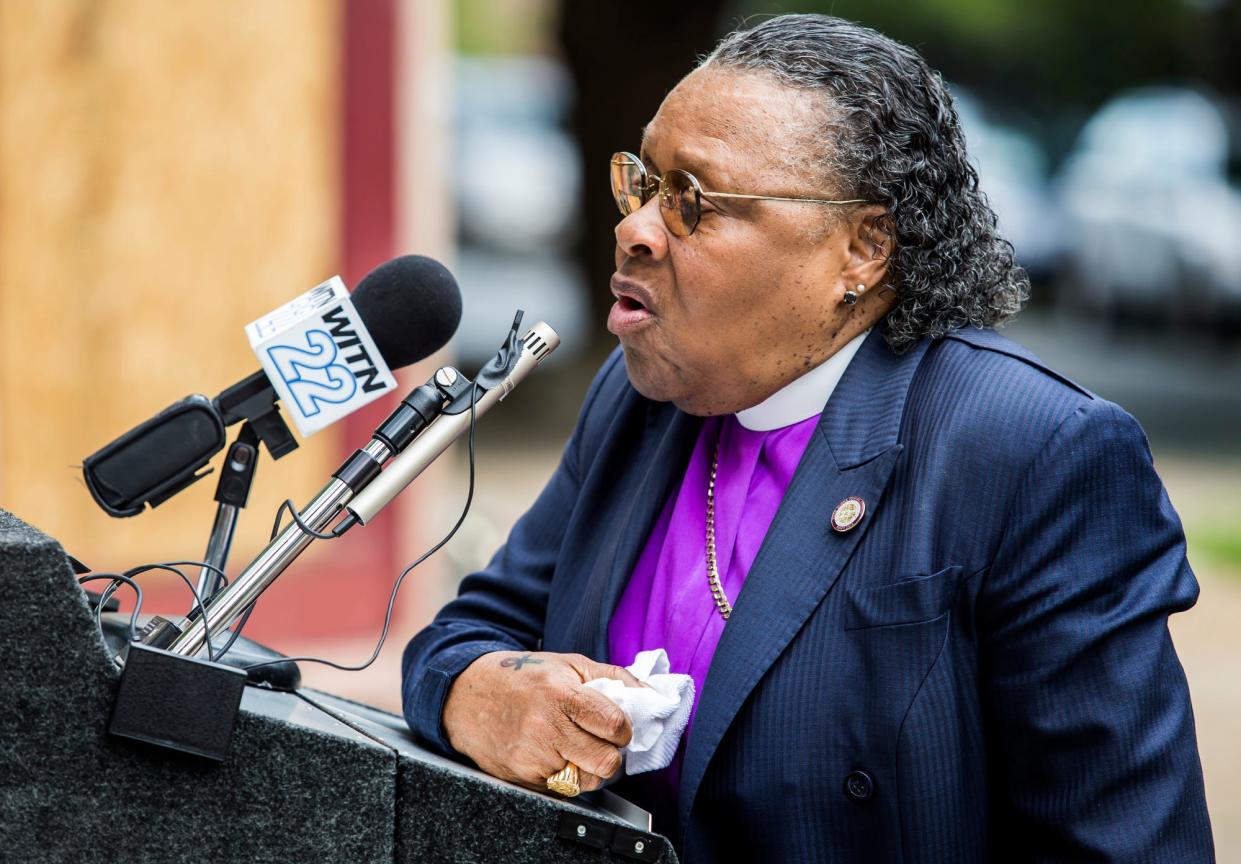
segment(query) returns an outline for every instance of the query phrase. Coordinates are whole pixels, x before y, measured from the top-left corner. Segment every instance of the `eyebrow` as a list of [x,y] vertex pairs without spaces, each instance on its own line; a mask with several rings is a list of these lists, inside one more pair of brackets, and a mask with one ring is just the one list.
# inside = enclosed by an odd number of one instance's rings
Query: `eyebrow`
[[[698,161],[693,156],[678,161],[678,163],[663,170],[680,169],[686,171],[695,177],[703,187],[706,194],[713,192],[728,192],[713,181],[717,179],[707,163]],[[646,148],[645,129],[638,156],[653,169],[658,168]],[[659,174],[662,170],[656,170],[655,173]]]

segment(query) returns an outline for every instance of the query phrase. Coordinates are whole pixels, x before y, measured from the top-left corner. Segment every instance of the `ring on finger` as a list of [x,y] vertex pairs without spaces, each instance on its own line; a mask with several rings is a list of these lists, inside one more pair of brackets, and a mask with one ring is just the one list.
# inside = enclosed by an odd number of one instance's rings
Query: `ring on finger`
[[548,789],[566,797],[573,797],[581,793],[579,769],[571,760],[559,771],[549,776],[546,781]]

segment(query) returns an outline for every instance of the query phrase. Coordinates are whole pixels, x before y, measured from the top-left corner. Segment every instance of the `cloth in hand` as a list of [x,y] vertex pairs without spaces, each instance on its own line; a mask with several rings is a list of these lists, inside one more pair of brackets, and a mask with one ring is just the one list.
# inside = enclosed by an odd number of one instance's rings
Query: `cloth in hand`
[[631,775],[664,768],[671,763],[687,724],[694,698],[694,682],[688,674],[671,674],[667,652],[663,648],[639,652],[627,670],[647,686],[638,688],[628,687],[622,681],[604,678],[589,681],[584,685],[602,693],[616,703],[627,715],[633,727],[633,737],[629,745],[622,749],[625,773]]

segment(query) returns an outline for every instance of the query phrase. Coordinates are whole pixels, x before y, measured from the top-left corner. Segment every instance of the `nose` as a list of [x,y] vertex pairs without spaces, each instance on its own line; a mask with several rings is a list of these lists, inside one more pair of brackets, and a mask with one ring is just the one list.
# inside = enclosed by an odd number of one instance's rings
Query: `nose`
[[668,233],[659,209],[658,196],[653,196],[642,207],[622,218],[615,228],[617,248],[625,257],[640,258],[644,257],[656,262],[663,260],[668,254]]

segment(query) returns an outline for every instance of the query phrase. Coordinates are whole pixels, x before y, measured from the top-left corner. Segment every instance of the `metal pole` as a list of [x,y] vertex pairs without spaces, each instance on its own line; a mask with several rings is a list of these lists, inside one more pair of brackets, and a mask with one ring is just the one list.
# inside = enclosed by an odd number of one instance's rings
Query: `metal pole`
[[[371,520],[436,458],[469,428],[470,416],[467,410],[458,414],[440,415],[423,432],[416,444],[394,458],[391,465],[362,490],[349,502],[347,510],[364,525]],[[475,417],[480,417],[502,400],[537,367],[560,343],[559,336],[545,322],[538,322],[526,333],[517,363],[500,385],[484,393],[475,405]]]
[[[351,500],[360,505],[356,511],[350,508],[352,517],[364,523],[368,521],[415,478],[425,467],[469,427],[470,415],[467,411],[452,415],[441,415],[433,420],[404,452],[394,459],[391,468],[380,473],[356,495],[344,481],[333,478],[299,514],[303,524],[317,532],[322,532]],[[185,629],[167,648],[169,652],[192,657],[204,648],[206,625],[221,633],[289,566],[314,538],[292,521],[233,582],[206,604],[206,622],[202,616],[188,622]],[[517,362],[507,377],[479,399],[475,406],[476,419],[504,398],[560,344],[559,336],[545,322],[538,322],[525,336]],[[393,456],[387,445],[373,439],[364,449],[381,467]]]
[[[203,561],[222,571],[226,564],[234,536],[239,514],[239,508],[233,504],[219,503],[217,509],[215,519]],[[221,581],[218,573],[207,567],[202,567],[197,585],[198,593],[204,602],[213,596],[219,588]]]
[[[213,631],[221,633],[289,566],[314,538],[301,530],[295,522],[290,522],[234,581],[206,604],[206,619]],[[299,514],[302,522],[315,531],[323,531],[353,494],[348,485],[334,477]],[[165,650],[185,656],[195,656],[206,645],[204,620],[200,617],[189,622],[185,630]],[[382,442],[371,441],[363,450],[382,465],[391,454]]]

